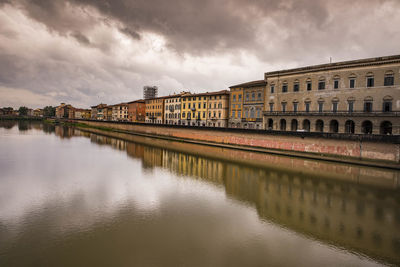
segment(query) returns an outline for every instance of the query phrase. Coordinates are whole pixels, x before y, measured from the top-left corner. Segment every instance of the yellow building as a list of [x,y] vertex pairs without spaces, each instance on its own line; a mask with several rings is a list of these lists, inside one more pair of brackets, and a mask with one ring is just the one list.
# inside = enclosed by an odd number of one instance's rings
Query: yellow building
[[230,87],[230,104],[229,111],[230,109],[229,120],[229,127],[234,128],[240,128],[241,126],[241,122],[243,111],[242,113],[243,105],[243,87],[239,86],[234,86]]
[[201,94],[197,94],[185,95],[181,97],[181,119],[182,125],[191,126],[207,126],[207,111],[208,97],[208,93],[203,93]]
[[157,97],[159,98],[147,99],[145,101],[145,105],[146,105],[145,109],[146,115],[145,119],[145,123],[162,124],[164,124],[164,103],[165,97]]

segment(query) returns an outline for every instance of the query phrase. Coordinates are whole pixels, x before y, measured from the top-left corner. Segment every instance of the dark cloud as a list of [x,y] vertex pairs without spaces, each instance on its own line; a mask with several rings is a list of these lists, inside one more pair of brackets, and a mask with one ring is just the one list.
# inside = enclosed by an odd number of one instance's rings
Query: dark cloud
[[[264,71],[322,63],[328,62],[330,56],[336,61],[394,54],[400,53],[398,46],[400,39],[400,19],[397,14],[400,9],[400,0],[330,0],[322,1],[298,0],[123,0],[0,0],[0,86],[26,89],[38,94],[49,94],[58,100],[94,104],[101,101],[109,103],[141,96],[141,89],[144,84],[155,84],[161,87],[160,92],[166,94],[183,89],[191,89],[195,91],[206,91],[226,89],[230,85],[253,79],[261,79]],[[153,35],[162,37],[161,45],[154,41]]]

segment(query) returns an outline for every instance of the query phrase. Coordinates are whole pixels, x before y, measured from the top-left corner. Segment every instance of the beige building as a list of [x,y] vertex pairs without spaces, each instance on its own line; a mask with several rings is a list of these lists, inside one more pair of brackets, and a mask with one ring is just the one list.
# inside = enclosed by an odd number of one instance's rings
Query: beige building
[[357,60],[306,67],[265,73],[266,90],[263,121],[265,129],[285,131],[302,131],[359,134],[400,134],[400,56],[385,57]]
[[128,115],[128,104],[126,103],[122,103],[118,104],[112,105],[112,121],[127,121],[129,120]]
[[188,92],[182,92],[182,93],[165,97],[164,104],[165,108],[164,113],[165,120],[165,124],[176,125],[181,125],[181,96],[191,94]]
[[208,93],[208,108],[207,127],[228,127],[229,107],[229,91],[223,89],[223,91]]

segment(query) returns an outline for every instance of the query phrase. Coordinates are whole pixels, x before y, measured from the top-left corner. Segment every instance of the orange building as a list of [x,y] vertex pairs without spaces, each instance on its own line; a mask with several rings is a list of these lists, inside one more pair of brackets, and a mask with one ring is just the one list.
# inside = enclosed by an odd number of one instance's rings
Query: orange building
[[145,110],[146,114],[145,121],[147,123],[160,124],[164,124],[164,103],[165,97],[157,97],[159,98],[147,99],[145,101]]
[[134,122],[145,122],[145,109],[146,105],[145,104],[145,100],[138,100],[134,101],[128,102],[128,117],[129,121]]

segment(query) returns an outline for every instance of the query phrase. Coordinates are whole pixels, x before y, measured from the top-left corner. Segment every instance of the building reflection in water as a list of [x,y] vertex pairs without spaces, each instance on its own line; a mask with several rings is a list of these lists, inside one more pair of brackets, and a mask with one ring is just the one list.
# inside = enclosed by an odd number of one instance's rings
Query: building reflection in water
[[193,145],[182,143],[176,143],[168,148],[164,147],[166,141],[120,134],[120,138],[130,138],[128,142],[114,137],[119,134],[103,132],[99,134],[67,127],[58,126],[50,128],[44,124],[41,129],[47,132],[53,130],[58,137],[65,138],[76,136],[90,137],[91,142],[101,145],[106,145],[122,151],[126,151],[128,156],[142,160],[143,168],[151,169],[156,167],[165,168],[183,178],[200,179],[224,188],[227,196],[240,201],[255,208],[261,220],[267,221],[338,247],[343,247],[356,253],[362,253],[372,258],[400,265],[400,201],[399,172],[385,169],[378,169],[342,164],[335,164],[254,153],[225,150],[218,148]]

